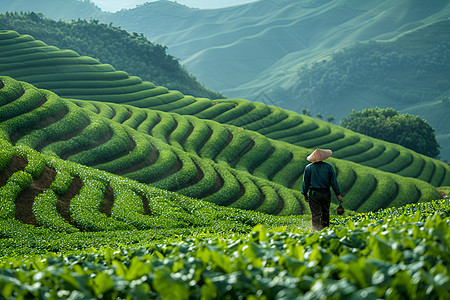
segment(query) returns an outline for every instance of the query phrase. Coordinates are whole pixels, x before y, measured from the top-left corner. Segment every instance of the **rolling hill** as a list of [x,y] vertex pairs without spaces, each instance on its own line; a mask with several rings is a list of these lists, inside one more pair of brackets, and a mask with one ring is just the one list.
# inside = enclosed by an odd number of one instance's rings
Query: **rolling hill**
[[[5,104],[2,109],[4,115],[2,125],[4,138],[46,153],[129,177],[159,187],[217,203],[278,214],[300,213],[304,210],[298,191],[306,155],[316,146],[333,148],[338,159],[333,160],[351,209],[363,211],[439,197],[435,189],[428,187],[423,181],[408,179],[349,162],[350,160],[386,171],[427,181],[436,186],[447,185],[450,178],[449,167],[441,162],[425,157],[401,147],[359,135],[336,126],[274,107],[241,100],[217,100],[199,99],[160,87],[118,71],[91,58],[78,56],[74,51],[63,51],[12,31],[3,31],[0,36],[0,48],[6,56],[0,63],[0,72],[52,90],[73,100],[56,99],[54,94],[45,97],[30,86],[5,78]],[[93,102],[89,99],[117,103]],[[28,96],[35,100],[27,102]]]
[[[255,133],[219,123],[127,106],[77,100],[65,100],[50,92],[37,89],[28,84],[15,81],[8,77],[1,77],[3,86],[0,92],[2,103],[1,110],[0,136],[14,144],[30,147],[46,154],[117,174],[163,189],[177,192],[187,196],[203,199],[221,205],[281,215],[302,214],[307,210],[298,191],[302,171],[307,162],[303,159],[309,153],[307,149],[269,140]],[[421,180],[411,179],[335,159],[330,159],[336,168],[343,192],[346,196],[347,207],[354,210],[368,211],[383,207],[394,206],[439,198],[438,190]],[[423,165],[421,172],[446,183],[449,176],[445,169],[436,170]],[[84,107],[88,107],[99,114],[95,114]]]

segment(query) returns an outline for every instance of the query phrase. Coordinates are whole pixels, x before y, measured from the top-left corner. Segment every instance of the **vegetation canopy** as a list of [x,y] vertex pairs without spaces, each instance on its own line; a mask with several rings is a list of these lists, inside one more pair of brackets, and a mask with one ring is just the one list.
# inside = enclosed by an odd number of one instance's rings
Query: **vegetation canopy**
[[422,154],[435,158],[439,156],[440,151],[440,147],[436,139],[434,129],[423,119],[418,116],[414,116],[410,114],[401,114],[394,109],[390,108],[383,109],[377,108],[372,108],[361,111],[354,111],[341,121],[341,126],[366,135],[401,145]]

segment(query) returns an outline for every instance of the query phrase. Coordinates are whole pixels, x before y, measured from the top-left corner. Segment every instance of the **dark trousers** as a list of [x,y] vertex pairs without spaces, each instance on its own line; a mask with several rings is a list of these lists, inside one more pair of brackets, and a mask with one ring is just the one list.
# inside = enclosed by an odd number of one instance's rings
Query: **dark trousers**
[[322,193],[315,191],[311,191],[309,198],[309,204],[311,212],[312,220],[312,230],[321,230],[324,228],[329,226],[330,220],[329,212],[331,200],[331,193]]

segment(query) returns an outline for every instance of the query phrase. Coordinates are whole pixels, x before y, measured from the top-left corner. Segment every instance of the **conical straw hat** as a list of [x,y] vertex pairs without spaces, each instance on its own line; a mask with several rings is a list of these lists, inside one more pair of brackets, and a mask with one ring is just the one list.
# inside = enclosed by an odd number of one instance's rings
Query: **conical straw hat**
[[326,149],[321,149],[317,148],[316,150],[307,157],[307,160],[311,162],[315,162],[322,161],[328,158],[332,155],[332,150]]

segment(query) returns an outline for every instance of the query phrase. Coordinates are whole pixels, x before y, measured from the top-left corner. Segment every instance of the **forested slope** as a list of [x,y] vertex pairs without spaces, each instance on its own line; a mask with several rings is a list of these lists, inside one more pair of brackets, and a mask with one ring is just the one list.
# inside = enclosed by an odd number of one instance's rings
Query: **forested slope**
[[[389,41],[373,41],[352,46],[335,53],[328,59],[300,69],[297,75],[297,83],[288,93],[295,95],[295,106],[291,106],[294,110],[299,111],[303,108],[313,109],[313,113],[320,112],[320,108],[324,110],[333,111],[336,117],[341,118],[352,108],[357,110],[365,107],[390,106],[398,110],[408,111],[417,105],[422,105],[440,100],[450,88],[450,19],[426,25]],[[429,122],[434,122],[433,117],[428,117]],[[449,124],[445,131],[450,130]],[[439,132],[443,129],[440,125]]]

